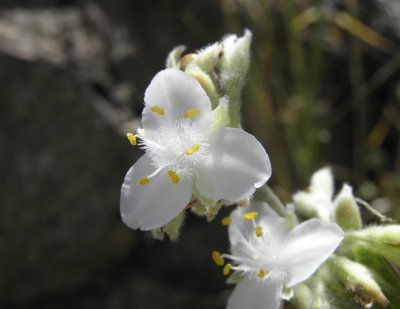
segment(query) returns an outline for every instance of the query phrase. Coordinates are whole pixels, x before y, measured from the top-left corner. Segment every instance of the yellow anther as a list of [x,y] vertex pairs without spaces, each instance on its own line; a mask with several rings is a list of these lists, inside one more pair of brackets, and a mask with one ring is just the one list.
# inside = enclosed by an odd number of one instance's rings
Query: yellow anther
[[232,219],[229,217],[224,217],[221,221],[222,225],[226,226],[231,224],[232,223]]
[[265,277],[266,273],[266,271],[262,268],[261,268],[258,273],[258,277],[263,278]]
[[139,184],[143,186],[144,185],[146,185],[150,182],[149,177],[145,176],[143,177],[139,180]]
[[188,155],[192,155],[194,153],[199,150],[200,146],[198,144],[194,144],[192,148],[186,150],[186,154]]
[[228,263],[224,266],[223,270],[223,274],[226,276],[229,275],[229,274],[231,270],[232,265],[229,263]]
[[176,184],[179,183],[179,177],[177,173],[175,173],[177,172],[173,170],[169,170],[168,173],[168,175],[171,179],[172,183]]
[[137,141],[135,136],[131,133],[127,133],[126,136],[130,142],[133,146],[137,144]]
[[218,266],[222,266],[223,265],[225,261],[224,260],[221,256],[220,252],[216,251],[213,251],[211,256],[214,261]]
[[187,111],[186,110],[184,117],[189,119],[190,118],[194,117],[200,114],[200,110],[196,109],[192,109]]
[[256,218],[258,216],[258,212],[254,212],[256,211],[247,213],[243,216],[244,218],[245,219],[249,221]]
[[263,233],[263,228],[260,226],[256,226],[255,231],[257,237],[261,237]]
[[161,107],[157,105],[155,105],[151,107],[150,110],[155,113],[162,116],[163,114],[164,116],[164,109]]

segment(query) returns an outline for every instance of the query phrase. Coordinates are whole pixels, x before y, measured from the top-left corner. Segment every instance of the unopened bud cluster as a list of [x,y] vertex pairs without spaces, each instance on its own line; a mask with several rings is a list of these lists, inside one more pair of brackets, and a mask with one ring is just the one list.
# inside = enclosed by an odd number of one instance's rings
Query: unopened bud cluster
[[[349,307],[357,306],[370,307],[375,303],[382,307],[386,307],[390,302],[398,299],[398,288],[393,288],[393,284],[399,286],[399,279],[390,278],[387,274],[400,265],[400,225],[384,225],[366,226],[362,223],[359,201],[353,194],[353,190],[350,185],[344,184],[338,194],[334,196],[334,181],[331,170],[327,168],[323,168],[312,175],[310,187],[306,190],[295,193],[293,197],[293,204],[294,212],[301,218],[307,218],[316,217],[326,222],[335,222],[346,232],[343,242],[335,253],[313,278],[305,284],[307,288],[303,287],[296,295],[296,303],[298,308],[310,308],[308,291],[315,295],[315,302],[321,302],[329,305],[313,305],[313,308],[330,308],[338,303],[347,303]],[[300,304],[307,304],[305,307]]]

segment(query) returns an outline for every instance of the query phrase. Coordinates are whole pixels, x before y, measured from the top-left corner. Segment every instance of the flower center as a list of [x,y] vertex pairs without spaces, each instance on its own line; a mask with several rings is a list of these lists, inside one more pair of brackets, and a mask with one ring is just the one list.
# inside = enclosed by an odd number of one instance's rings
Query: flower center
[[[224,257],[232,261],[224,266],[228,267],[228,268],[248,275],[251,277],[261,280],[265,280],[267,277],[271,277],[275,280],[281,280],[285,275],[279,268],[277,264],[277,254],[276,249],[272,246],[270,237],[274,235],[269,235],[264,227],[257,224],[255,220],[258,216],[257,212],[254,211],[243,214],[243,220],[249,221],[253,226],[253,231],[249,234],[243,234],[238,230],[236,231],[238,236],[242,239],[231,248],[231,254],[221,254],[215,251],[212,257],[217,265],[224,265],[225,262]],[[221,222],[224,225],[228,225],[232,223],[232,220],[227,220],[231,218],[223,218]],[[223,273],[226,273],[225,268]]]
[[[208,147],[207,132],[203,132],[196,124],[192,122],[189,118],[194,115],[197,111],[189,111],[190,113],[185,119],[178,121],[173,125],[169,124],[162,125],[156,130],[140,130],[137,136],[139,140],[139,145],[145,150],[146,154],[152,161],[152,163],[156,170],[156,173],[148,176],[150,178],[165,168],[169,170],[167,174],[173,183],[179,183],[179,179],[183,177],[193,177],[197,172],[198,166],[204,159],[208,151]],[[145,184],[149,183],[144,181]]]

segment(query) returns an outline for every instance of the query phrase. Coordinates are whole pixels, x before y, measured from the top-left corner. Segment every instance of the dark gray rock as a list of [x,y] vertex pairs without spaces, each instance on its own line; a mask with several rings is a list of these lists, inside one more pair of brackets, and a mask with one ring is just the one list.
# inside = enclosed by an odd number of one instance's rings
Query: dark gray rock
[[3,54],[0,58],[0,174],[2,179],[0,183],[1,206],[0,211],[0,300],[6,303],[25,302],[45,294],[58,292],[87,282],[113,265],[124,261],[133,243],[133,235],[120,221],[118,208],[120,185],[130,161],[131,149],[122,136],[99,111],[99,99],[73,70],[58,67],[49,62],[20,60]]

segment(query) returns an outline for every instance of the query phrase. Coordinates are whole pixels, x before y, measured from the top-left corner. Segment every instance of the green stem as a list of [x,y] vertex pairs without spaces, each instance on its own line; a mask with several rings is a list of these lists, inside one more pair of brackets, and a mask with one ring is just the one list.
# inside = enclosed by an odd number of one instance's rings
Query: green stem
[[263,201],[265,202],[280,215],[282,216],[286,216],[287,211],[285,206],[284,205],[278,197],[268,185],[264,185],[263,187],[259,188],[256,192],[254,196],[254,199],[258,201]]

